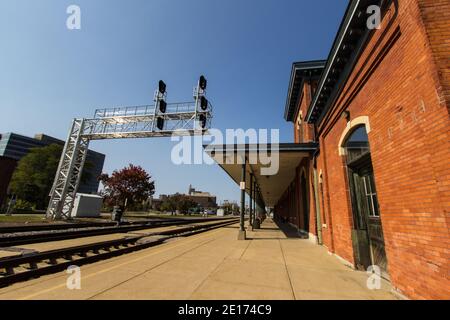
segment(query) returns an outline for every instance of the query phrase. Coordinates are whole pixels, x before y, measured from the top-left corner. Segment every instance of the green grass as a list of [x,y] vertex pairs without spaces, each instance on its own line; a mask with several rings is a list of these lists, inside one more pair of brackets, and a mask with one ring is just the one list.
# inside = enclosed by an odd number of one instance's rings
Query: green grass
[[28,215],[14,215],[10,216],[0,215],[0,223],[16,223],[35,222],[33,223],[40,222],[46,222],[48,221],[44,219],[45,215],[40,214]]

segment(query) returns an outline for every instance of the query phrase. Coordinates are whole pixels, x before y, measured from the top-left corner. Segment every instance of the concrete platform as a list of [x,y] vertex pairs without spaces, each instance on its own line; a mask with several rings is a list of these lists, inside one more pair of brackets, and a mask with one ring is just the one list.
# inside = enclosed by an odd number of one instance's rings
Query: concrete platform
[[63,272],[0,289],[0,299],[395,299],[388,282],[383,280],[380,290],[369,290],[366,285],[368,277],[366,273],[352,270],[327,253],[326,249],[300,238],[288,238],[272,221],[266,221],[260,230],[247,231],[247,241],[237,241],[238,224],[194,236],[171,241],[159,246],[81,267],[81,290],[69,290],[66,286],[68,274]]

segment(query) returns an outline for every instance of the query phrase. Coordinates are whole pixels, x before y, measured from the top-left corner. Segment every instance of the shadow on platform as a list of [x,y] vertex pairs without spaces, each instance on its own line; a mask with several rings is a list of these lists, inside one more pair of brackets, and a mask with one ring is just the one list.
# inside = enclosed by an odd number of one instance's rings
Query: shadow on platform
[[[253,230],[254,236],[248,236],[247,239],[250,240],[274,240],[279,239],[277,240],[296,239],[307,239],[310,237],[306,233],[302,233],[295,227],[290,224],[279,221],[270,220],[270,224],[266,221],[262,224],[260,229]],[[267,231],[274,231],[274,237],[267,237]],[[263,232],[265,231],[265,237],[257,237],[258,233]],[[285,237],[280,237],[280,230]]]

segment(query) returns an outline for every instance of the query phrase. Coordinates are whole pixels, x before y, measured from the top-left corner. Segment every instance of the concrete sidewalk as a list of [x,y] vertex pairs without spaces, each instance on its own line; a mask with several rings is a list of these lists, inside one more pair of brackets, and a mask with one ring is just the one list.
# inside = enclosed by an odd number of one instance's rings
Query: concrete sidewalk
[[366,285],[368,277],[366,273],[352,270],[327,253],[326,249],[299,238],[289,238],[270,220],[264,223],[261,230],[246,233],[251,240],[245,241],[237,241],[238,226],[227,227],[191,237],[177,240],[155,247],[82,267],[81,290],[69,290],[66,286],[67,274],[63,272],[0,289],[0,299],[245,299],[395,299],[388,282],[383,280],[381,290],[369,290]]

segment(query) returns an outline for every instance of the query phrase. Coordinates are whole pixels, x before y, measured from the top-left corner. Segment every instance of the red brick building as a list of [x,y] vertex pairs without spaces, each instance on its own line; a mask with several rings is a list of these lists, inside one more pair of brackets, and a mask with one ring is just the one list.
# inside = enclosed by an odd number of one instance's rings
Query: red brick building
[[[275,207],[275,216],[288,221],[328,248],[330,252],[352,266],[363,269],[371,265],[379,265],[385,277],[405,296],[415,299],[450,299],[450,243],[449,230],[450,208],[450,122],[449,114],[450,84],[450,0],[359,1],[351,0],[327,61],[298,62],[293,65],[285,114],[286,120],[294,122],[295,143],[318,142],[319,148],[310,158],[301,160],[292,182]],[[381,28],[372,30],[367,27],[367,7],[374,4],[381,6]]]

